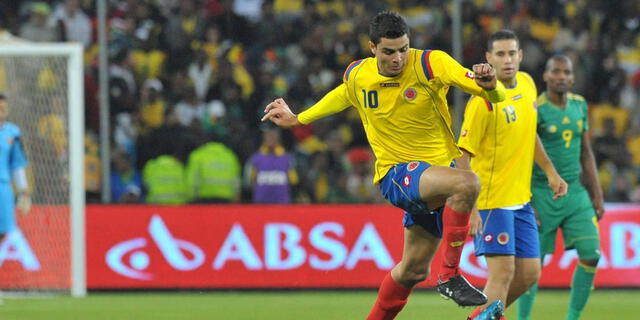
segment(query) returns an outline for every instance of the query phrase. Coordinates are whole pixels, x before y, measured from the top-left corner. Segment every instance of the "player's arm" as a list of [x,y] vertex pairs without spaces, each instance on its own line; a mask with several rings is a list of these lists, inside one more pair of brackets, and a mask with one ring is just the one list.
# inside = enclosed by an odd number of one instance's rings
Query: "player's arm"
[[450,56],[442,51],[435,50],[430,54],[429,61],[435,75],[439,76],[445,84],[455,86],[470,94],[481,97],[493,103],[502,102],[505,98],[505,87],[497,80],[495,69],[487,63],[477,64],[473,65],[472,70],[465,68]]
[[261,121],[270,120],[280,127],[288,128],[310,123],[321,118],[334,114],[343,110],[351,105],[348,99],[347,90],[347,86],[343,83],[328,93],[317,103],[298,115],[294,114],[283,99],[279,98],[267,105],[264,111],[265,115]]
[[27,180],[26,175],[26,171],[24,167],[21,167],[16,169],[12,172],[14,184],[17,190],[17,200],[16,207],[20,210],[23,215],[29,214],[31,207],[31,199]]
[[552,190],[554,194],[553,199],[555,200],[562,196],[566,194],[568,190],[568,186],[566,182],[562,179],[556,170],[552,162],[548,156],[540,139],[536,133],[536,140],[534,158],[535,163],[543,170],[547,177],[549,186]]
[[597,167],[590,143],[591,139],[590,131],[586,130],[582,137],[581,163],[583,170],[583,181],[591,197],[594,209],[595,209],[598,221],[603,218],[605,212],[604,207],[604,198],[597,171]]
[[28,214],[31,208],[31,200],[26,173],[27,160],[25,155],[20,137],[20,132],[18,129],[18,132],[14,138],[14,142],[11,148],[9,162],[14,184],[16,188],[17,198],[16,206],[21,212],[24,215]]

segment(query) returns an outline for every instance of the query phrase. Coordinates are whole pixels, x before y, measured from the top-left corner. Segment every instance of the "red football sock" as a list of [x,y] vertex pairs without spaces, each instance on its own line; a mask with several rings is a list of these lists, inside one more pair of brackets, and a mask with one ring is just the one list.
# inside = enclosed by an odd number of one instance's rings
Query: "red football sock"
[[391,277],[390,271],[383,280],[379,290],[377,299],[367,319],[368,320],[390,320],[395,318],[395,317],[402,309],[407,302],[408,297],[411,292],[411,288],[406,288],[398,283]]
[[442,269],[440,270],[439,279],[445,281],[459,273],[458,266],[459,268],[460,258],[469,229],[469,222],[470,214],[458,212],[445,205],[443,212],[443,235],[442,237],[445,247],[443,251],[443,260]]
[[505,316],[501,316],[499,320],[506,320]]
[[482,312],[483,308],[479,307],[477,308],[469,315],[468,319],[472,319],[477,316]]

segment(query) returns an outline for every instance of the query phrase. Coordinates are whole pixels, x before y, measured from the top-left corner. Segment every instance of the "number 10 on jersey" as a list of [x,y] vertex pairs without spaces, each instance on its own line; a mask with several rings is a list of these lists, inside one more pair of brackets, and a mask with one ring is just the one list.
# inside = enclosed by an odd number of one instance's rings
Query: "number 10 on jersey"
[[363,99],[363,107],[366,108],[377,108],[378,106],[378,94],[377,90],[373,90],[368,92],[364,89],[362,89]]

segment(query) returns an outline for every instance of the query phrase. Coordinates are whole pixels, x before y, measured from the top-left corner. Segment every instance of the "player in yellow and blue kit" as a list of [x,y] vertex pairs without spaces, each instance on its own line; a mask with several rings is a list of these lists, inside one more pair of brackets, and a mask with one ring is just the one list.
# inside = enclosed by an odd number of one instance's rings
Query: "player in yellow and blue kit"
[[[480,178],[482,187],[476,204],[482,220],[474,219],[478,215],[472,215],[471,232],[474,236],[476,255],[485,255],[488,267],[488,279],[484,291],[490,302],[501,300],[508,306],[538,280],[540,267],[538,239],[535,216],[529,203],[530,199],[531,170],[534,160],[541,166],[549,178],[548,182],[556,198],[566,192],[566,183],[561,179],[538,141],[536,134],[537,111],[536,106],[537,91],[534,82],[528,74],[518,71],[522,55],[517,38],[513,32],[504,29],[489,37],[487,60],[496,70],[497,77],[506,87],[505,101],[495,103],[479,97],[472,97],[468,102],[458,144],[465,154],[458,162],[460,168],[471,168]],[[484,319],[483,308],[479,308],[471,315],[470,319]]]
[[18,190],[18,200],[17,207],[25,214],[29,212],[31,204],[25,171],[27,165],[27,161],[22,146],[20,129],[14,124],[7,121],[9,110],[8,104],[5,96],[0,93],[0,242],[10,232],[16,228],[16,223],[14,211],[14,194],[12,186],[12,178],[15,185]]
[[473,71],[466,69],[444,52],[436,50],[417,50],[409,47],[409,31],[403,17],[393,12],[381,12],[372,19],[369,32],[370,39],[369,46],[374,56],[351,63],[344,72],[343,83],[323,97],[318,103],[296,116],[282,99],[278,99],[266,106],[262,121],[270,120],[282,127],[298,126],[341,111],[352,105],[358,111],[371,147],[376,157],[374,180],[387,200],[405,211],[404,221],[405,233],[402,259],[383,280],[375,303],[367,319],[393,319],[406,303],[412,288],[427,277],[431,260],[442,237],[445,245],[442,270],[439,274],[438,292],[461,305],[483,305],[487,297],[467,282],[458,270],[461,251],[468,232],[469,214],[475,202],[479,188],[477,176],[470,171],[451,168],[452,161],[462,154],[455,144],[446,98],[449,87],[453,86],[493,102],[504,100],[504,87],[495,80],[495,70],[488,64],[473,65]]
[[[593,154],[590,145],[587,104],[584,98],[570,92],[574,78],[571,60],[562,54],[550,58],[547,62],[544,75],[547,89],[538,99],[539,112],[537,130],[546,150],[563,179],[569,184],[569,191],[566,197],[555,201],[550,199],[549,192],[545,185],[546,176],[536,165],[534,169],[532,183],[532,203],[540,221],[539,230],[541,250],[542,255],[553,253],[558,229],[561,228],[565,249],[576,249],[579,259],[572,278],[570,301],[566,320],[578,320],[586,304],[592,288],[598,262],[600,258],[600,241],[597,221],[604,216],[604,201]],[[518,320],[529,320],[537,286],[534,286],[518,300],[519,311]]]

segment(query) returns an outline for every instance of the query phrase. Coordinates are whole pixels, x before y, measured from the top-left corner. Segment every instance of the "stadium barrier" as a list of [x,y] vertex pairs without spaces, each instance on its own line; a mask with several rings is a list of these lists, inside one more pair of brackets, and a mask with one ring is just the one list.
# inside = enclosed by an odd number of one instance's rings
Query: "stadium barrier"
[[[401,211],[391,206],[356,205],[308,206],[199,205],[176,207],[148,206],[87,206],[86,218],[87,242],[87,284],[89,289],[189,288],[376,288],[386,272],[400,260],[402,245]],[[33,283],[50,288],[68,286],[69,274],[59,274],[69,262],[69,249],[50,247],[51,241],[33,232],[33,216],[46,209],[35,207],[32,214],[19,220],[20,230],[13,233],[0,245],[0,287],[6,288]],[[597,287],[640,287],[640,205],[610,205],[605,219],[600,223],[602,258],[596,280]],[[564,252],[560,250],[562,242],[559,234],[556,254],[547,258],[540,285],[544,287],[568,287],[577,257],[574,250]],[[473,255],[473,244],[468,240],[463,250],[462,269],[473,284],[484,285],[487,266]],[[69,229],[62,226],[53,226],[62,237]],[[435,278],[430,277],[421,287],[433,287]],[[437,270],[440,260],[437,254],[432,270]]]

